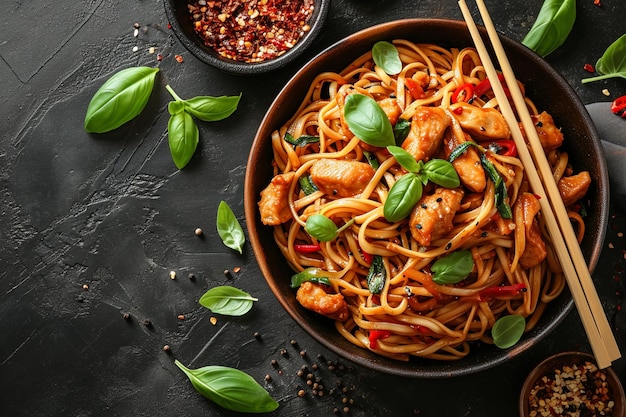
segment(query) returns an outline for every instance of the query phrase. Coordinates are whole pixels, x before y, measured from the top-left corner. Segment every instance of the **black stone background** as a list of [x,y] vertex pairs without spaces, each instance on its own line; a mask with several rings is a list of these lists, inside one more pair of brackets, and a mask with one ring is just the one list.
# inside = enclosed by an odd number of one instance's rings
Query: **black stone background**
[[[189,366],[224,365],[247,371],[281,403],[276,416],[330,416],[348,396],[351,416],[517,416],[517,400],[524,378],[535,364],[556,351],[590,350],[576,311],[540,344],[504,365],[477,374],[441,380],[413,380],[359,368],[334,355],[304,333],[277,303],[261,275],[248,243],[242,256],[224,247],[215,232],[215,213],[220,199],[228,202],[243,223],[243,182],[250,142],[273,97],[300,66],[322,49],[354,31],[382,22],[409,17],[462,18],[456,0],[334,0],[324,31],[310,50],[290,66],[272,74],[250,77],[229,76],[198,61],[182,47],[167,26],[162,0],[106,0],[31,2],[19,1],[4,2],[0,30],[0,234],[0,416],[234,416],[199,395],[172,362],[176,357]],[[547,59],[569,82],[585,104],[611,100],[626,93],[626,79],[617,79],[582,85],[579,79],[589,76],[581,67],[595,62],[610,43],[626,32],[626,1],[602,0],[602,7],[589,0],[578,0],[576,25],[567,42]],[[136,65],[158,66],[161,70],[150,103],[140,117],[115,132],[94,137],[81,128],[88,101],[105,79],[121,68]],[[243,94],[237,114],[222,122],[200,124],[200,146],[189,166],[180,172],[173,166],[167,145],[167,83],[182,97]],[[601,260],[593,277],[623,353],[626,349],[626,320],[617,307],[623,303],[626,216],[623,201],[611,201],[611,215]],[[499,31],[520,41],[532,24],[543,1],[490,0],[486,3]],[[223,283],[239,287],[260,298],[248,315],[236,318],[213,315],[196,302],[207,289]],[[306,364],[311,370],[314,362],[321,365],[314,373],[328,389],[339,382],[349,388],[347,393],[314,398],[296,371]],[[626,366],[623,358],[613,365],[625,382]],[[197,226],[205,230],[203,238],[193,234]],[[242,267],[229,278],[222,271]],[[297,386],[305,389],[308,395],[299,398]],[[135,22],[140,25],[138,36],[133,36]]]

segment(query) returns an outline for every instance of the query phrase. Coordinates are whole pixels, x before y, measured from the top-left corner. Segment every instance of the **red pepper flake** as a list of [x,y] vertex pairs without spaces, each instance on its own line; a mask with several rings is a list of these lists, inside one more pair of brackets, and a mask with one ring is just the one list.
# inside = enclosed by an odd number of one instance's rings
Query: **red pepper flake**
[[156,57],[157,61],[162,61],[163,57],[164,56],[160,53],[158,53]]
[[175,55],[175,58],[177,62],[181,63],[183,62],[183,58],[182,55]]
[[583,67],[584,70],[590,73],[594,73],[595,71],[595,70],[594,66],[588,63],[585,63]]
[[293,0],[287,1],[277,0],[219,1],[189,0],[188,8],[195,32],[205,41],[206,45],[212,48],[219,54],[228,59],[251,63],[264,61],[278,57],[292,48],[310,29],[308,22],[314,11],[314,0]]
[[625,95],[618,98],[613,101],[611,107],[611,111],[615,114],[622,117],[622,118],[626,118],[626,95]]
[[601,5],[601,1],[599,0],[594,0],[593,4],[597,6],[601,6],[599,7],[603,6]]

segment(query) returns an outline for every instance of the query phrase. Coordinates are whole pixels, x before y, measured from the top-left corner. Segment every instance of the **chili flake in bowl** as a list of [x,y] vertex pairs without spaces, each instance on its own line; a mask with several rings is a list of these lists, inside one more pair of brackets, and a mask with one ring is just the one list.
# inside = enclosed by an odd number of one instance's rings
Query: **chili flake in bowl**
[[618,417],[624,416],[625,410],[623,387],[614,371],[610,368],[599,369],[592,355],[580,352],[564,352],[550,357],[539,364],[529,375],[524,384],[520,398],[520,416],[527,417],[559,416],[580,417],[590,417],[595,416]]
[[240,74],[253,74],[270,71],[286,65],[298,56],[312,43],[319,32],[328,12],[330,0],[164,0],[165,9],[173,31],[184,46],[200,60],[225,71]]

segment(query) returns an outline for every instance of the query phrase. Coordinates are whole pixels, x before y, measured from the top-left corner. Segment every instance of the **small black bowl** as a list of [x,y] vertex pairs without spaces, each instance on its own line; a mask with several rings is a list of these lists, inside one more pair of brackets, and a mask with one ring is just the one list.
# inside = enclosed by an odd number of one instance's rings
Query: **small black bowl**
[[289,50],[280,56],[260,62],[249,63],[230,59],[221,56],[212,48],[206,45],[199,35],[194,31],[188,8],[188,0],[164,0],[165,11],[172,29],[179,40],[187,50],[200,60],[214,67],[227,72],[240,75],[251,75],[269,72],[285,66],[299,56],[311,45],[322,28],[330,7],[330,0],[314,0],[314,11],[308,23],[310,30]]

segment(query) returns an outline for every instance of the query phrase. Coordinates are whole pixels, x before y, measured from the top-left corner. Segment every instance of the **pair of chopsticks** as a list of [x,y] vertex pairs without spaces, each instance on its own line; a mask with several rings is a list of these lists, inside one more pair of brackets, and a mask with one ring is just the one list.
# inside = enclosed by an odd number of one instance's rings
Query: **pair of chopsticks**
[[465,0],[459,0],[459,5],[496,97],[500,109],[508,124],[533,191],[539,198],[543,215],[566,279],[598,365],[602,369],[610,366],[612,361],[619,359],[621,355],[591,278],[590,274],[549,165],[522,94],[501,42],[483,0],[476,0],[480,14],[499,63],[507,85],[530,144],[530,150],[525,141],[510,103],[499,80],[494,66]]

